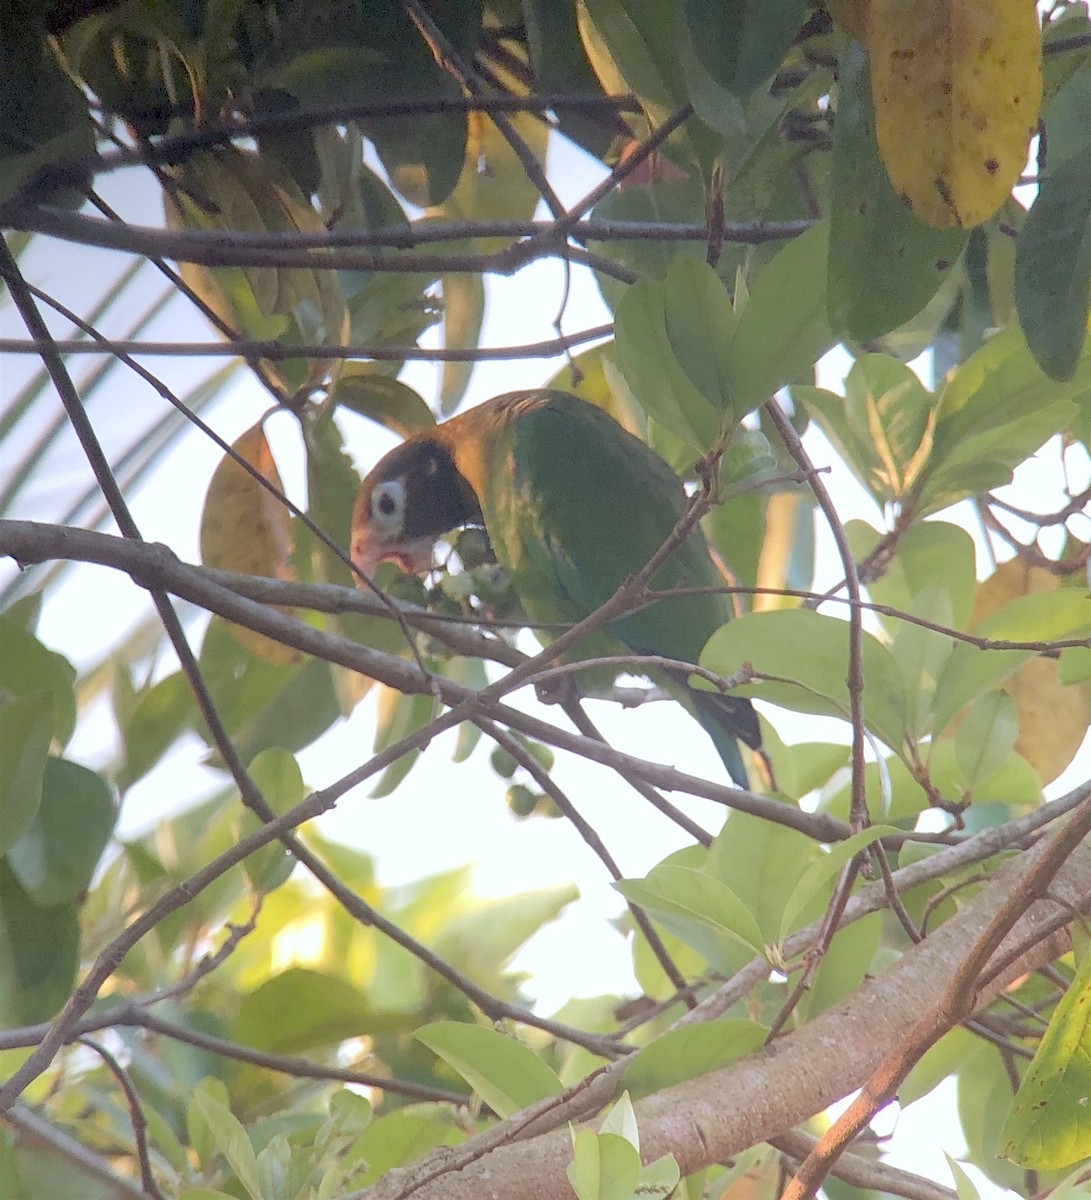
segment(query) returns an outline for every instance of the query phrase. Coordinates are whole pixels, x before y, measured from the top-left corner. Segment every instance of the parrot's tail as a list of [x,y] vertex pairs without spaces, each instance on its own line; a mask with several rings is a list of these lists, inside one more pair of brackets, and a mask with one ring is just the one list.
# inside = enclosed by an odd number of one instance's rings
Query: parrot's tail
[[744,789],[749,787],[749,778],[741,756],[738,740],[754,750],[760,750],[762,741],[757,715],[749,699],[732,695],[687,688],[695,716],[711,738],[733,782]]

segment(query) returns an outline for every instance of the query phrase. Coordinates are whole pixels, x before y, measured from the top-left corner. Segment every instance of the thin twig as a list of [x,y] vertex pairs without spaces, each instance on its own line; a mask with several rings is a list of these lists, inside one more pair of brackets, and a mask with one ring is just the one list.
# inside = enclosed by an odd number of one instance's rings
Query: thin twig
[[766,403],[765,409],[789,453],[800,468],[809,475],[811,489],[826,518],[843,566],[850,602],[848,629],[849,648],[846,686],[849,698],[852,744],[851,824],[855,830],[864,829],[870,822],[867,806],[865,778],[865,731],[863,701],[864,684],[862,650],[863,642],[860,584],[855,561],[842,523],[820,473],[814,467],[796,431],[774,398]]
[[[87,1041],[83,1032],[122,1027],[139,1028],[232,1060],[299,1078],[342,1082],[379,1089],[415,1100],[465,1105],[470,1101],[470,1095],[346,1067],[319,1065],[308,1059],[259,1050],[162,1018],[133,1002],[124,1002],[104,1012],[81,1020],[74,1029],[73,1041]],[[0,1033],[0,1047],[33,1046],[37,1037],[48,1025]]]
[[[522,345],[461,349],[353,344],[294,344],[238,338],[228,342],[170,342],[104,338],[90,342],[79,339],[56,339],[55,344],[60,353],[68,355],[130,355],[182,357],[240,357],[273,361],[303,358],[331,361],[349,360],[451,362],[499,361],[561,357],[573,347],[612,336],[612,325],[602,325],[571,334]],[[25,339],[0,338],[0,353],[40,355],[47,344]]]
[[[471,96],[483,97],[489,94],[474,70],[462,57],[437,24],[420,0],[402,0],[403,7],[441,67],[448,71]],[[543,168],[524,139],[515,130],[507,114],[497,109],[490,112],[490,118],[519,161],[525,173],[556,219],[565,214],[565,208],[550,183]]]
[[[699,845],[710,846],[713,839],[711,834],[665,798],[653,787],[618,764],[615,768],[618,772],[633,789],[659,811],[688,833]],[[561,707],[577,729],[583,736],[606,745],[606,740],[588,715],[578,699],[571,698],[563,701]]]
[[130,1116],[130,1121],[133,1132],[137,1160],[139,1165],[142,1185],[146,1194],[156,1200],[165,1200],[157,1182],[151,1164],[147,1139],[147,1120],[139,1097],[127,1073],[113,1054],[97,1041],[87,1036],[80,1036],[76,1040],[96,1053],[113,1076],[122,1090]]

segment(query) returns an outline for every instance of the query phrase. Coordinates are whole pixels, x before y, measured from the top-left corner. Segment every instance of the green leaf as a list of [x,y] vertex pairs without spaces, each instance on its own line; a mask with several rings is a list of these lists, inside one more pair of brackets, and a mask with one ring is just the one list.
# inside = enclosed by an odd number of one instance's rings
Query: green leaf
[[48,906],[37,905],[19,883],[5,860],[0,860],[0,1027],[15,1027],[51,1019],[68,999],[75,984],[79,958],[79,927],[75,905],[71,902]]
[[944,1152],[956,1189],[958,1200],[980,1200],[980,1194],[970,1177],[958,1162],[948,1154]]
[[1014,747],[1019,727],[1018,715],[1013,698],[1007,692],[995,691],[984,696],[971,706],[954,738],[956,760],[965,777],[968,790],[973,791],[978,782],[985,782],[1005,761]]
[[[703,187],[695,179],[664,181],[612,191],[592,210],[592,219],[604,222],[653,222],[665,224],[699,224],[705,220]],[[627,239],[622,241],[597,240],[589,243],[591,248],[630,270],[640,278],[662,280],[679,257],[690,257],[699,262],[705,262],[705,248],[699,243],[672,243],[648,239]],[[596,280],[606,305],[615,312],[633,285],[626,285],[611,277],[597,272]]]
[[766,738],[766,749],[770,751],[777,766],[777,777],[782,793],[795,798],[801,798],[829,783],[835,773],[847,765],[850,753],[849,746],[820,742],[798,743],[779,747],[767,733]]
[[43,907],[77,899],[88,885],[113,827],[115,815],[110,789],[100,775],[78,764],[61,758],[48,757],[43,774],[41,803],[29,828],[8,852],[7,859],[12,872],[35,903]]
[[898,1091],[903,1107],[907,1107],[927,1095],[950,1076],[959,1075],[968,1053],[978,1045],[976,1037],[963,1027],[956,1027],[930,1047],[913,1068]]
[[652,913],[668,929],[705,956],[713,966],[724,969],[727,961],[724,952],[728,943],[739,943],[755,954],[764,955],[764,939],[753,914],[743,901],[728,885],[697,870],[681,866],[659,865],[642,880],[621,880],[614,885],[627,899]]
[[117,775],[118,788],[124,791],[149,771],[184,732],[192,727],[195,715],[193,694],[185,677],[179,670],[138,692],[128,712],[119,721],[124,750],[124,761]]
[[[387,99],[391,96],[451,99],[459,94],[458,84],[437,62],[430,49],[399,5],[372,3],[365,8],[346,10],[330,5],[317,5],[279,15],[280,64],[257,77],[261,87],[287,89],[303,106],[341,105]],[[467,114],[457,111],[357,121],[373,145],[394,187],[419,207],[440,203],[455,187],[464,162],[467,142]],[[444,12],[440,23],[459,54],[474,52],[481,13],[476,6],[456,6]]]
[[705,69],[722,88],[741,96],[766,82],[776,70],[800,29],[805,6],[798,0],[774,0],[764,3],[753,0],[683,0],[681,16],[687,27],[696,53]]
[[1051,1187],[1049,1192],[1050,1200],[1085,1200],[1091,1191],[1087,1174],[1087,1163],[1081,1163],[1057,1184]]
[[[315,659],[296,665],[280,665],[261,661],[232,637],[225,622],[215,616],[209,623],[198,660],[214,702],[244,762],[270,746],[279,746],[292,752],[304,748],[341,716],[328,664]],[[200,735],[210,741],[203,724],[198,725]]]
[[1014,1163],[1001,1157],[1002,1147],[1001,1134],[1012,1105],[1010,1079],[1005,1066],[996,1048],[979,1041],[976,1047],[970,1052],[958,1077],[957,1102],[958,1116],[967,1149],[966,1161],[974,1163],[995,1183],[1002,1188],[1018,1192],[1025,1188],[1025,1172]]
[[[304,799],[305,787],[298,763],[292,754],[278,747],[272,747],[261,752],[249,763],[248,772],[267,803],[279,817]],[[295,866],[295,859],[283,846],[272,842],[243,859],[243,866],[254,889],[263,893],[272,892],[287,880]],[[261,823],[255,815],[248,811],[243,813],[241,834],[245,836],[260,827]]]
[[1063,1169],[1091,1156],[1091,958],[1085,959],[1053,1013],[1030,1066],[1026,1070],[1001,1135],[1001,1154],[1022,1166],[1034,1170]]
[[856,854],[882,837],[898,833],[896,827],[879,825],[870,827],[844,840],[834,844],[800,876],[786,902],[781,919],[780,941],[784,940],[796,927],[811,902]]
[[662,283],[667,337],[682,370],[715,412],[732,423],[745,415],[745,410],[739,410],[725,383],[725,356],[736,327],[734,308],[722,282],[710,267],[691,257],[681,256],[674,261]]
[[[430,694],[404,694],[384,685],[380,688],[375,740],[373,750],[377,754],[426,725],[435,715],[435,701]],[[419,757],[420,750],[409,750],[386,768],[370,794],[372,798],[381,798],[394,792]]]
[[367,1098],[346,1088],[333,1093],[330,1097],[328,1106],[331,1120],[335,1122],[339,1131],[355,1135],[360,1133],[370,1125],[374,1117],[373,1105]]
[[804,1023],[842,1001],[860,985],[868,973],[874,971],[880,959],[883,930],[883,916],[879,913],[871,913],[848,926],[838,930],[820,963],[816,974],[809,987],[801,998],[798,1010],[798,1020]]
[[726,88],[706,68],[699,55],[693,32],[683,19],[676,22],[675,48],[683,79],[696,115],[709,128],[726,137],[737,137],[746,133],[746,117],[744,107],[738,96]]
[[[599,85],[580,41],[575,5],[558,5],[552,0],[523,0],[522,14],[526,29],[526,38],[537,87],[544,92],[565,92],[577,95],[594,95]],[[556,114],[560,132],[600,159],[605,155],[618,132],[617,123],[578,112],[561,111]]]
[[[898,623],[890,643],[890,650],[901,671],[906,684],[908,718],[906,731],[911,740],[918,740],[931,730],[931,712],[939,679],[951,657],[954,645],[950,636],[907,619]],[[947,592],[940,586],[930,585],[913,597],[909,613],[943,628],[951,628],[953,624],[951,605]]]
[[463,1139],[446,1117],[429,1112],[424,1106],[393,1111],[374,1121],[360,1136],[357,1146],[369,1167],[361,1182],[369,1185],[393,1168],[413,1162],[437,1146],[443,1144],[452,1144]]
[[[479,346],[485,311],[485,289],[482,275],[450,273],[442,278],[443,316],[443,344],[445,349],[472,349]],[[464,396],[474,369],[473,361],[460,362],[452,360],[442,363],[439,403],[441,413],[447,416],[456,411]],[[487,219],[478,209],[474,209],[477,219]],[[526,217],[533,216],[533,202]]]
[[668,1153],[646,1166],[642,1167],[635,1194],[642,1199],[646,1197],[660,1197],[667,1198],[674,1195],[680,1180],[680,1168],[673,1154]]
[[6,615],[0,617],[0,689],[18,697],[30,692],[48,691],[54,697],[52,736],[64,746],[71,737],[76,724],[75,669],[63,656],[47,648],[15,619]]
[[828,267],[828,303],[832,329],[866,343],[906,323],[924,308],[960,259],[969,231],[959,228],[939,230],[923,224],[895,192],[878,151],[864,48],[852,41],[842,57],[838,74],[837,107],[833,138],[830,252]]
[[297,1189],[290,1185],[290,1171],[292,1159],[291,1147],[285,1134],[277,1133],[267,1145],[258,1151],[256,1161],[259,1189],[262,1200],[288,1200]]
[[[974,542],[965,528],[945,521],[932,520],[914,523],[900,536],[895,553],[882,576],[868,583],[868,591],[875,602],[912,612],[914,598],[928,587],[941,587],[949,599],[954,627],[961,628],[968,622],[973,602],[976,579]],[[873,549],[879,538],[878,532],[861,521],[850,521],[845,525],[856,558],[862,558]],[[884,626],[893,631],[900,627],[900,619],[883,617]]]
[[[1038,592],[1020,596],[1006,604],[973,627],[972,634],[983,638],[1017,641],[1045,641],[1079,636],[1091,627],[1091,603],[1080,590],[1063,588],[1052,592]],[[938,680],[932,713],[933,734],[940,735],[965,705],[990,691],[1011,675],[1033,655],[1032,651],[997,649],[983,650],[961,641],[954,648]]]
[[564,1088],[556,1074],[540,1056],[524,1044],[496,1030],[452,1021],[440,1021],[423,1026],[413,1035],[448,1063],[499,1116],[506,1117],[538,1101],[563,1092]]
[[[226,147],[196,155],[175,169],[176,186],[163,194],[167,225],[173,229],[267,232],[286,235],[325,232],[325,223],[279,159]],[[256,339],[275,339],[283,343],[341,345],[347,340],[350,316],[337,272],[329,268],[209,267],[183,262],[179,269],[188,283],[227,326]],[[327,360],[292,359],[263,362],[263,368],[290,393],[322,380],[330,372]]]
[[43,777],[50,746],[54,707],[54,694],[43,690],[15,697],[0,703],[0,854],[5,853],[30,829],[41,803],[43,788]]
[[162,1157],[165,1162],[175,1171],[181,1174],[186,1170],[188,1155],[176,1132],[162,1114],[150,1105],[145,1095],[142,1099],[142,1105],[147,1123],[148,1142]]
[[731,411],[738,418],[769,399],[780,388],[789,384],[810,368],[836,341],[826,317],[826,263],[829,240],[829,225],[822,221],[783,247],[755,281],[739,316],[726,359],[726,389]]
[[322,1046],[328,1046],[369,1031],[373,1017],[366,999],[357,987],[333,975],[301,967],[291,967],[265,981],[242,998],[238,1014],[231,1026],[231,1036],[244,1044],[281,1053],[300,1053]]
[[1091,360],[1084,359],[1072,380],[1060,384],[1043,375],[1018,329],[1008,329],[995,334],[948,376],[936,397],[937,417],[930,460],[920,479],[911,503],[918,515],[928,514],[963,498],[1010,481],[1014,468],[1071,420],[1075,403],[1086,403],[1091,393]]
[[[631,92],[638,100],[647,119],[647,133],[664,123],[687,99],[680,63],[674,51],[674,9],[658,0],[579,0],[577,7],[578,26],[584,49],[603,90],[608,93]],[[696,164],[708,165],[718,149],[716,138],[696,122],[689,122],[673,132],[664,147],[665,154],[680,163],[689,175]]]
[[347,363],[330,389],[329,398],[333,405],[345,407],[356,413],[380,424],[403,437],[431,428],[435,425],[435,418],[423,398],[413,389],[401,381],[366,369],[369,364]]
[[244,1127],[225,1105],[221,1104],[207,1089],[198,1086],[192,1096],[191,1103],[204,1121],[212,1138],[252,1200],[262,1200],[263,1194],[260,1174],[253,1146]]
[[[41,169],[54,164],[77,161],[95,152],[95,134],[79,84],[65,72],[31,19],[34,9],[15,10],[5,23],[4,43],[0,50],[0,157],[0,203],[9,199]],[[74,189],[63,189],[41,198],[51,204],[79,205],[78,199],[73,204]]]
[[639,1154],[640,1147],[639,1131],[629,1092],[625,1090],[607,1111],[600,1126],[599,1133],[613,1133],[626,1139]]
[[483,900],[467,912],[460,912],[447,921],[437,935],[436,946],[439,953],[459,963],[460,968],[487,986],[491,986],[504,965],[525,942],[544,925],[558,916],[566,906],[578,898],[579,892],[574,884],[566,883],[496,899]]
[[726,419],[733,424],[739,413],[724,380],[724,358],[735,324],[734,313],[722,284],[708,265],[686,256],[675,259],[664,281],[643,280],[631,286],[618,306],[615,323],[618,363],[630,388],[649,415],[700,451],[713,444]]
[[631,1200],[640,1178],[641,1166],[639,1153],[624,1137],[613,1133],[599,1134],[587,1129],[580,1129],[574,1136],[574,1159],[567,1169],[568,1178],[579,1200]]
[[634,1097],[645,1096],[719,1068],[757,1049],[764,1041],[767,1031],[764,1027],[752,1021],[737,1019],[723,1019],[680,1027],[666,1032],[638,1051],[627,1063],[624,1075],[624,1085]]
[[[743,691],[796,711],[847,717],[850,709],[845,681],[848,667],[848,623],[801,608],[745,614],[714,633],[702,652],[699,664],[727,676],[746,660],[763,679],[761,685],[748,685]],[[876,638],[865,632],[862,638],[864,677],[864,715],[867,726],[894,750],[901,746],[907,723],[905,683],[892,655]]]
[[807,386],[792,387],[793,398],[804,403],[860,480],[880,504],[901,501],[915,482],[927,462],[932,443],[934,397],[924,388],[916,374],[897,359],[884,354],[866,354],[856,359],[845,381],[845,399],[825,390]]
[[1091,279],[1091,147],[1087,147],[1052,169],[1043,183],[1018,238],[1015,263],[1015,297],[1021,326],[1029,346],[1042,370],[1056,380],[1070,380],[1077,368],[1086,335]]

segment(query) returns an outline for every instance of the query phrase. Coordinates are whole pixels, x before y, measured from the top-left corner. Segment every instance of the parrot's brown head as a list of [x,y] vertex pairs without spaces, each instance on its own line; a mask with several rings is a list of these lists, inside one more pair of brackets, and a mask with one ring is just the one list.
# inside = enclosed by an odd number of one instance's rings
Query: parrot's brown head
[[409,573],[420,574],[430,569],[433,545],[439,537],[462,525],[481,523],[480,507],[473,491],[458,471],[447,447],[429,435],[411,439],[383,457],[363,481],[354,506],[351,534],[351,557],[355,566],[370,577],[380,561],[395,560]]

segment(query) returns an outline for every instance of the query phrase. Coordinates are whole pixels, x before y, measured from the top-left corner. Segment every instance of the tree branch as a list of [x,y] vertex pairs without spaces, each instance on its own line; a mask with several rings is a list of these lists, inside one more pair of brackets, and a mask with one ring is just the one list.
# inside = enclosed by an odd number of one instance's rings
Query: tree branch
[[[635,1105],[644,1161],[673,1152],[684,1176],[786,1132],[861,1085],[890,1049],[908,1035],[923,1011],[931,1011],[949,986],[949,964],[978,940],[1021,887],[1028,864],[1020,859],[1010,864],[962,910],[883,973],[866,979],[848,998],[774,1044],[728,1066],[638,1100]],[[514,1145],[500,1145],[457,1170],[445,1169],[437,1156],[398,1172],[345,1200],[473,1200],[485,1193],[508,1200],[555,1200],[571,1193],[565,1172],[572,1153],[569,1132],[557,1129]],[[1065,903],[1085,909],[1091,904],[1091,847],[1081,845],[1058,872],[1050,888]],[[1018,922],[1010,937],[1019,938],[1031,933],[1056,905],[1042,900]],[[1002,985],[996,979],[976,1001],[978,1009],[991,1001]],[[1037,944],[1043,961],[1051,959],[1059,948],[1050,938]],[[450,1159],[467,1149],[459,1146],[441,1156]]]
[[[99,562],[125,571],[140,587],[161,587],[208,610],[314,656],[353,669],[409,694],[435,694],[453,710],[441,719],[443,729],[468,717],[467,703],[527,735],[623,772],[627,771],[655,786],[698,796],[784,824],[825,842],[850,836],[847,824],[827,815],[807,813],[780,800],[740,789],[719,785],[681,771],[617,751],[605,743],[564,730],[501,702],[503,695],[533,682],[542,665],[584,635],[592,625],[624,610],[631,597],[622,596],[555,639],[546,651],[513,667],[508,674],[479,692],[441,676],[427,676],[410,662],[316,628],[213,583],[208,576],[183,563],[168,548],[30,522],[0,521],[0,551],[24,563],[60,557]],[[370,762],[341,780],[331,794],[338,798],[371,774]]]

